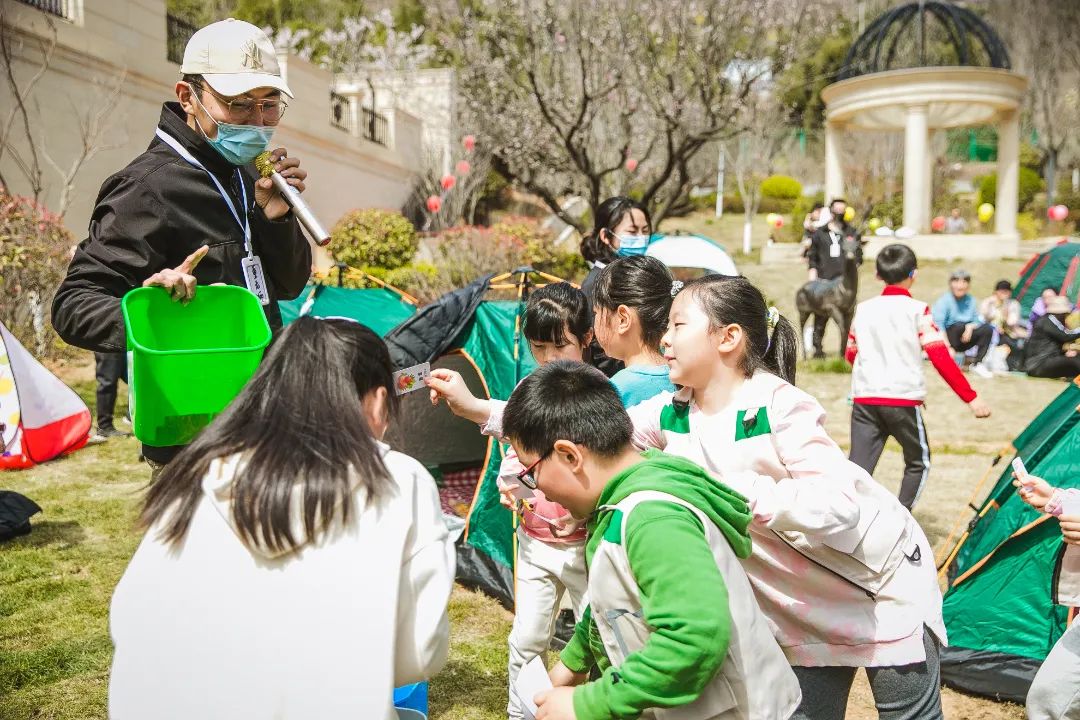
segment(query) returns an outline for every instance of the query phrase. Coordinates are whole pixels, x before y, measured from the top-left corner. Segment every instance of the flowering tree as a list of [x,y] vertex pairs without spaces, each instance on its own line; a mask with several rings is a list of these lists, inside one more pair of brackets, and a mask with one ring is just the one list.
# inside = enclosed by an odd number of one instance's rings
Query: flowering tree
[[567,196],[581,196],[594,209],[608,194],[625,193],[640,197],[651,208],[656,223],[684,201],[695,180],[691,162],[706,145],[738,133],[740,109],[750,94],[768,81],[774,64],[784,61],[805,34],[789,30],[806,15],[805,0],[691,0],[675,3],[665,0],[597,0],[567,3],[554,0],[449,0],[429,13],[442,12],[439,38],[461,68],[460,81],[475,127],[491,151],[496,169],[539,197],[563,220],[584,232],[587,220],[562,209]]

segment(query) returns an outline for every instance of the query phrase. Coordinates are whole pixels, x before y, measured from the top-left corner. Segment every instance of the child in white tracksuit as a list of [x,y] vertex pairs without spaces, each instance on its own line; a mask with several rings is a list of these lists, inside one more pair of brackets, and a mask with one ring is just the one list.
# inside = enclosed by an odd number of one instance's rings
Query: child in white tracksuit
[[[1026,707],[1028,720],[1077,720],[1080,716],[1080,625],[1074,621],[1056,643],[1038,671],[1028,693]],[[1013,479],[1022,499],[1033,507],[1058,518],[1065,543],[1056,585],[1057,593],[1056,603],[1073,608],[1080,607],[1080,489],[1061,489],[1052,487],[1044,479],[1031,475]]]

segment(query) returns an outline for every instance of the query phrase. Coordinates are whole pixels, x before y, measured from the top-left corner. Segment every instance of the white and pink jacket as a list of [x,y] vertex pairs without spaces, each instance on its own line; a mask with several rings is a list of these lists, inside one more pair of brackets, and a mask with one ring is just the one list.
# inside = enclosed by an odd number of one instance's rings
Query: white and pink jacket
[[791,664],[798,666],[897,666],[924,661],[923,630],[925,625],[944,643],[946,636],[931,546],[920,527],[894,496],[846,457],[824,429],[825,411],[813,397],[770,373],[759,372],[739,388],[727,408],[706,416],[693,402],[679,407],[668,392],[630,409],[636,446],[653,447],[693,460],[749,499],[755,517],[751,526],[753,553],[743,562],[758,600]]

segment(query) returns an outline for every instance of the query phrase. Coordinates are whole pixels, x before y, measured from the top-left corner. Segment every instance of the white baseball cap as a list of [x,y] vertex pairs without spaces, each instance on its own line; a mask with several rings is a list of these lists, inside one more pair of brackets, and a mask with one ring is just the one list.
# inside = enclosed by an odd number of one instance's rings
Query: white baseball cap
[[180,72],[186,75],[201,75],[214,90],[224,96],[237,96],[261,87],[275,88],[293,98],[293,95],[282,77],[276,51],[271,41],[261,29],[244,21],[229,18],[206,26],[195,32],[187,43]]

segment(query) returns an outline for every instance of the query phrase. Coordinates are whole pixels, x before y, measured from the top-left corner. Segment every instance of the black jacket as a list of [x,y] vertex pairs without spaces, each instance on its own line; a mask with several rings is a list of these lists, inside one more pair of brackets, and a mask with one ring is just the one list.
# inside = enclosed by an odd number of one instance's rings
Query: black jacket
[[1032,329],[1032,333],[1025,346],[1025,363],[1024,367],[1026,371],[1037,371],[1039,367],[1049,360],[1053,360],[1064,356],[1063,345],[1080,339],[1080,329],[1074,330],[1067,330],[1055,316],[1045,315],[1037,321]]
[[[817,270],[819,279],[828,280],[839,278],[843,275],[844,261],[842,249],[842,243],[846,237],[854,237],[858,234],[849,226],[845,226],[839,234],[839,241],[841,250],[836,257],[831,256],[830,248],[834,244],[829,224],[816,229],[811,239],[811,243],[807,253],[808,263],[809,268]],[[862,251],[860,247],[857,257],[858,264],[862,263]]]
[[[156,272],[179,265],[204,243],[211,248],[193,272],[199,284],[223,283],[245,287],[241,261],[245,254],[243,233],[214,184],[202,170],[191,165],[155,135],[147,150],[102,184],[89,225],[89,236],[79,245],[52,303],[52,321],[57,332],[68,344],[100,352],[126,351],[126,336],[120,305],[122,297]],[[243,168],[240,174],[247,193],[254,252],[260,257],[273,301],[263,309],[274,332],[283,325],[276,300],[296,298],[303,289],[311,271],[311,249],[291,213],[279,221],[269,221],[254,202],[254,169]],[[237,209],[242,203],[234,167],[186,124],[186,117],[178,103],[165,103],[159,125],[213,173],[232,196]],[[143,447],[146,458],[167,463],[180,449]]]
[[[52,317],[55,330],[68,344],[100,352],[126,351],[125,329],[119,304],[123,295],[160,270],[175,267],[204,243],[211,249],[193,272],[199,284],[245,285],[240,262],[244,256],[243,233],[214,184],[203,171],[191,165],[155,135],[147,150],[102,184],[90,222],[88,237],[79,245],[52,303]],[[311,271],[311,249],[291,213],[279,221],[270,221],[254,203],[254,169],[244,167],[240,174],[246,187],[254,251],[261,259],[272,299],[294,299],[303,289]],[[173,137],[219,179],[239,209],[241,200],[233,167],[189,127],[178,103],[165,103],[158,126]],[[276,301],[264,307],[270,326],[276,332],[282,324]]]

